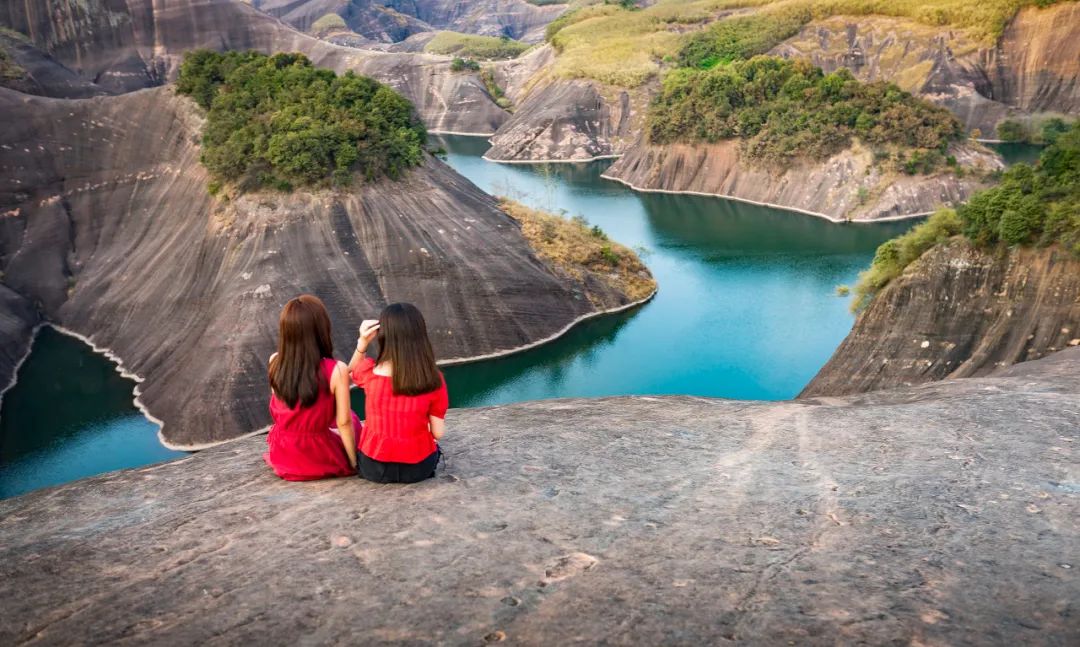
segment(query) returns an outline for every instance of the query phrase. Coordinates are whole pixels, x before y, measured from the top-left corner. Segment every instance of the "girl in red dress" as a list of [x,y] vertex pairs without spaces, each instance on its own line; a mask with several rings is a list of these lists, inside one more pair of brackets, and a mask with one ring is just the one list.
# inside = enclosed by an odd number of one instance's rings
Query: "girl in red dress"
[[[410,304],[398,303],[386,307],[377,320],[365,320],[361,326],[357,348],[348,366],[353,383],[365,390],[365,422],[358,459],[358,472],[363,478],[380,483],[411,483],[433,477],[441,454],[437,441],[444,435],[448,396],[444,378],[437,367],[424,320],[419,310]],[[377,337],[378,353],[375,360],[364,356],[368,345]]]
[[346,365],[333,359],[330,319],[323,303],[315,296],[303,295],[288,301],[280,316],[278,350],[269,361],[269,379],[271,387],[270,413],[274,422],[267,439],[269,449],[263,458],[277,475],[286,480],[299,481],[351,475],[356,471],[357,447],[356,437],[361,425],[350,407],[349,376]]

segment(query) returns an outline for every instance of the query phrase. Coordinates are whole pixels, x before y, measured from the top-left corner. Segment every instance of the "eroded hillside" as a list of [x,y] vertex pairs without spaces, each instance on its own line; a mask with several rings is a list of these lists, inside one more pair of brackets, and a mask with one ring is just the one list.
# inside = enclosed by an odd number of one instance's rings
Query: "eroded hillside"
[[64,326],[115,352],[130,372],[148,379],[140,385],[141,401],[153,416],[165,421],[163,436],[173,446],[197,446],[256,430],[268,423],[265,401],[265,362],[274,347],[276,317],[283,300],[302,292],[317,292],[330,307],[340,349],[352,346],[355,324],[392,300],[414,301],[425,311],[439,358],[448,360],[508,351],[551,337],[582,316],[630,302],[611,290],[586,297],[585,286],[553,271],[536,257],[513,222],[490,197],[432,157],[398,181],[385,180],[344,191],[244,194],[229,201],[211,197],[198,143],[202,119],[194,103],[166,87],[86,100],[47,99],[0,89],[0,106],[7,117],[0,125],[0,252],[4,286],[0,294],[12,307],[0,321],[4,382],[27,346],[31,328],[44,319]]

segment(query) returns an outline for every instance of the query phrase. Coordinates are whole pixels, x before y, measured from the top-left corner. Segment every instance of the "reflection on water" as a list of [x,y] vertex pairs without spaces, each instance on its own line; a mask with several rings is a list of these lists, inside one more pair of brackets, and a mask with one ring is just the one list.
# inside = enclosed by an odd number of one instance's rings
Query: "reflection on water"
[[0,419],[0,498],[12,496],[38,488],[118,469],[143,465],[183,455],[166,449],[158,442],[156,425],[147,420],[133,405],[133,382],[118,375],[114,364],[79,340],[44,327],[39,333],[30,356],[20,369],[17,384],[4,395]]
[[853,324],[847,300],[835,296],[836,285],[853,282],[880,243],[906,230],[912,222],[841,226],[815,217],[726,200],[696,196],[636,193],[600,176],[610,161],[579,164],[503,165],[480,159],[488,144],[481,138],[437,137],[453,167],[488,192],[511,197],[540,208],[585,217],[623,244],[645,249],[645,260],[661,285],[657,297],[638,311],[586,324],[560,340],[522,355],[482,364],[453,367],[447,371],[454,406],[470,406],[539,398],[636,394],[689,394],[737,398],[780,399],[794,396],[828,358]]

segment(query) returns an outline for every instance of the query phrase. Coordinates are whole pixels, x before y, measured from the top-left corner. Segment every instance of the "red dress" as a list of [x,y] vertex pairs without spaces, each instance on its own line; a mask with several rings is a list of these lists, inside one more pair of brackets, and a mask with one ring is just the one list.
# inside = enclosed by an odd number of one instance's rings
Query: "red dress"
[[[270,402],[270,408],[273,424],[267,438],[269,449],[264,455],[264,459],[280,478],[292,481],[300,481],[352,475],[356,472],[350,467],[343,442],[336,430],[336,407],[335,400],[328,386],[311,406],[305,407],[300,403],[291,408],[272,394]],[[325,358],[320,363],[328,385],[337,363],[335,359]],[[360,423],[354,412],[353,417],[354,433],[359,437],[361,429]]]
[[431,392],[414,396],[400,395],[393,393],[392,378],[375,374],[373,370],[376,363],[370,358],[364,358],[351,374],[352,382],[365,390],[365,421],[364,432],[361,437],[360,450],[366,457],[382,462],[416,464],[431,456],[437,450],[437,444],[430,432],[428,415],[444,418],[449,404],[446,384],[443,378],[440,387]]

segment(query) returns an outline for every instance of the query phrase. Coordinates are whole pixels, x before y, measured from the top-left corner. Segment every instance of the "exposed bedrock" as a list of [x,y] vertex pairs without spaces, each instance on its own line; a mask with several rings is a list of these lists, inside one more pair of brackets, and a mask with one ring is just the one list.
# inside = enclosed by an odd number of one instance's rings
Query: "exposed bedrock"
[[[275,345],[277,313],[287,299],[303,291],[323,297],[334,319],[338,348],[345,354],[355,342],[355,326],[390,301],[411,300],[425,311],[439,358],[463,358],[510,350],[551,337],[585,314],[628,304],[624,295],[597,292],[553,270],[536,258],[514,221],[500,211],[494,199],[432,157],[400,181],[358,186],[354,191],[247,195],[229,202],[210,198],[197,144],[202,121],[193,103],[168,87],[88,100],[55,100],[0,91],[0,240],[2,284],[39,308],[44,318],[91,338],[99,346],[113,349],[128,370],[146,379],[140,387],[142,403],[164,423],[164,438],[175,446],[193,446],[234,437],[267,425],[265,362]],[[13,323],[0,320],[0,369],[25,348],[24,317]]]
[[[162,84],[175,77],[184,52],[197,48],[220,50],[300,51],[319,65],[340,72],[350,70],[377,78],[409,98],[430,130],[490,135],[510,116],[491,99],[482,82],[473,75],[451,73],[448,58],[418,54],[377,52],[333,45],[306,35],[238,0],[177,0],[165,3],[148,0],[87,0],[77,3],[55,0],[27,3],[17,0],[0,0],[0,24],[26,35],[39,50],[100,93],[116,94]],[[52,90],[55,84],[41,84],[43,94],[66,97],[74,94],[65,90]]]
[[926,253],[873,299],[828,363],[810,383],[799,397],[849,394],[944,379],[986,375],[1007,366],[1042,357],[1080,343],[1080,260],[1058,248],[980,250],[959,238]]
[[682,397],[544,401],[449,413],[445,461],[434,480],[411,486],[377,485],[352,479],[304,483],[281,482],[262,464],[263,438],[246,439],[159,466],[118,472],[0,501],[0,642],[169,644],[244,643],[562,644],[945,645],[1068,645],[1080,642],[1076,613],[1078,519],[1080,502],[1073,445],[1080,440],[1080,348],[1013,368],[1008,376],[951,381],[821,403],[754,403]]
[[350,29],[367,38],[377,41],[396,42],[423,31],[446,30],[490,36],[507,37],[528,42],[538,42],[544,39],[544,27],[567,8],[565,4],[549,4],[542,6],[523,0],[484,0],[464,2],[457,0],[254,0],[253,4],[258,8],[285,21],[303,31],[307,31],[316,20],[331,12],[343,17]]
[[846,66],[861,80],[887,80],[952,110],[971,132],[978,129],[983,137],[994,138],[997,124],[1007,117],[1023,117],[1044,112],[1074,114],[1080,112],[1080,2],[1063,2],[1042,10],[1031,6],[1019,12],[996,45],[990,49],[966,37],[963,32],[934,27],[904,19],[873,16],[838,16],[810,23],[800,33],[774,49],[773,53],[790,57],[806,57],[829,72]]
[[632,103],[630,93],[621,89],[606,97],[595,83],[582,80],[555,80],[526,92],[518,92],[520,100],[512,117],[502,125],[491,139],[492,147],[484,157],[494,161],[538,162],[543,161],[584,161],[617,155],[622,152],[626,141],[637,137],[631,121]]
[[[971,172],[960,177],[951,172],[939,172],[931,176],[884,173],[869,149],[856,145],[820,163],[803,163],[781,173],[743,162],[738,140],[726,140],[715,144],[638,145],[630,149],[604,173],[603,177],[619,181],[639,190],[719,196],[795,210],[836,220],[866,221],[926,214],[941,206],[959,203],[983,184]],[[962,166],[989,170],[1002,167],[1000,158],[979,146],[958,143],[951,151]]]

